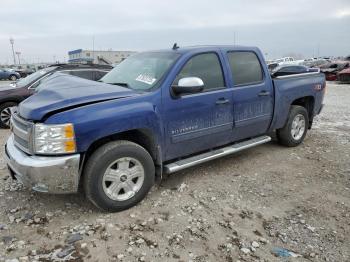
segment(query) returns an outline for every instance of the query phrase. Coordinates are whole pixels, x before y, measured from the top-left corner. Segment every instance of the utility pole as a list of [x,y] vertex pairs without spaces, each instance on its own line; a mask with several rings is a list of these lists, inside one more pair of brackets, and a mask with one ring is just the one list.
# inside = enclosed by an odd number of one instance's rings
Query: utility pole
[[16,65],[16,61],[14,49],[14,40],[11,36],[10,38],[10,45],[11,43],[13,57],[14,65]]
[[20,58],[20,56],[21,52],[17,51],[15,52],[18,58],[18,64],[21,65]]
[[94,52],[94,46],[95,38],[93,34],[92,41],[92,59],[93,57],[92,63],[94,64],[95,61],[93,60],[95,59]]

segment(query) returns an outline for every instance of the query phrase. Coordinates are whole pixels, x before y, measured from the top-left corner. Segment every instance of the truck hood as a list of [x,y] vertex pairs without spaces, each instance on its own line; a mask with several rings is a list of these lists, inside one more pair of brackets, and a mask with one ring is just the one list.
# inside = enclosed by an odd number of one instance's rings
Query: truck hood
[[26,119],[35,120],[40,120],[49,113],[52,113],[56,111],[61,111],[80,106],[114,99],[118,99],[137,95],[138,93],[129,89],[120,86],[107,84],[84,79],[60,73],[56,73],[37,87],[38,91],[32,96],[20,103],[18,110],[20,115],[21,116]]

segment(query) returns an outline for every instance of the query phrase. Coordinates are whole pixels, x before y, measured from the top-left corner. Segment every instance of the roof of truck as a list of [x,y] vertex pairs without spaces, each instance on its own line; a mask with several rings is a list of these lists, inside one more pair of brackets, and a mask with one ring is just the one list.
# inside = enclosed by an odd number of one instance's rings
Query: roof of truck
[[229,45],[197,45],[195,46],[186,46],[182,47],[178,45],[176,49],[174,49],[171,47],[167,49],[153,50],[150,52],[160,52],[173,51],[181,54],[189,52],[196,52],[201,51],[216,50],[220,49],[225,50],[252,50],[256,51],[260,50],[256,47],[252,46]]

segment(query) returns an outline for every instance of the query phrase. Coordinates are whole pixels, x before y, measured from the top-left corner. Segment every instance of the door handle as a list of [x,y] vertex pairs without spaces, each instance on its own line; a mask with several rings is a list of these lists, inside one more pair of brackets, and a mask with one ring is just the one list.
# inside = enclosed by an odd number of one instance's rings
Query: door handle
[[216,105],[220,105],[229,104],[230,101],[227,99],[223,98],[219,98],[216,102]]
[[259,98],[261,96],[269,96],[270,94],[270,92],[264,90],[262,91],[258,94]]

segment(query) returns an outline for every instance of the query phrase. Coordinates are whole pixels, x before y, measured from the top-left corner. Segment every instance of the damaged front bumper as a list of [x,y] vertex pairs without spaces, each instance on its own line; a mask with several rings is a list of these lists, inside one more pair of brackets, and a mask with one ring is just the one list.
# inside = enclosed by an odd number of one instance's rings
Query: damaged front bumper
[[5,145],[5,158],[11,175],[23,183],[23,185],[36,191],[51,193],[75,193],[78,189],[80,174],[79,170],[80,154],[77,154],[65,156],[42,156],[28,155],[17,148],[14,144],[14,139],[12,134]]

